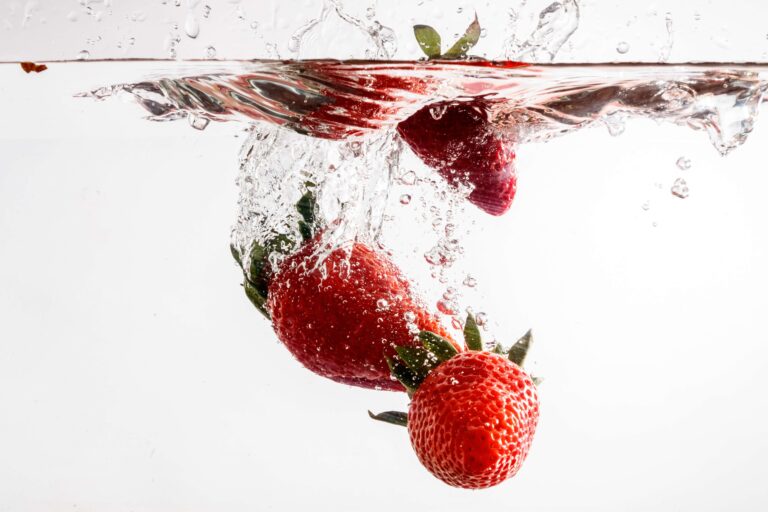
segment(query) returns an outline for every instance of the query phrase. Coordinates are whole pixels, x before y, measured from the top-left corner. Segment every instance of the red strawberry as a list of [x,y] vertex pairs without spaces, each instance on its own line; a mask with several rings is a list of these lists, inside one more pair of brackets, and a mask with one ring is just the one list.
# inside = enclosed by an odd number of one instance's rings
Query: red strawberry
[[[360,243],[353,243],[349,251],[335,249],[322,259],[321,235],[313,235],[315,205],[309,191],[296,205],[303,219],[298,226],[305,241],[298,250],[283,260],[275,271],[269,263],[269,253],[290,251],[294,245],[283,235],[264,245],[254,244],[251,249],[244,284],[247,295],[258,309],[271,320],[276,334],[298,361],[313,372],[338,382],[361,387],[403,391],[403,386],[391,378],[387,358],[395,355],[395,345],[409,346],[419,344],[418,339],[410,329],[429,330],[448,336],[435,316],[431,315],[413,296],[409,283],[394,264],[382,254]],[[233,255],[243,267],[238,250],[233,249]]]
[[313,372],[336,381],[356,386],[403,391],[402,385],[391,378],[385,356],[395,356],[395,345],[410,346],[420,343],[409,329],[409,316],[419,329],[435,330],[447,336],[437,319],[413,299],[409,283],[392,263],[381,254],[360,243],[354,243],[349,253],[340,249],[335,250],[320,263],[317,254],[320,248],[319,239],[315,238],[286,260],[270,283],[268,306],[276,334],[298,361]]
[[392,363],[393,373],[404,383],[412,397],[408,414],[391,412],[371,416],[375,419],[407,426],[412,446],[422,464],[437,477],[452,486],[475,489],[493,486],[517,474],[528,453],[539,417],[539,402],[534,380],[520,367],[531,340],[529,332],[506,354],[481,351],[482,344],[472,316],[467,319],[467,343],[473,350],[460,353],[450,350],[451,345],[433,333],[420,333],[424,349],[398,348],[399,360]]
[[513,140],[495,128],[489,120],[489,101],[477,98],[470,101],[433,104],[423,108],[397,126],[398,132],[416,154],[429,166],[437,170],[448,182],[457,187],[463,183],[473,187],[467,199],[489,214],[500,215],[506,212],[510,207],[516,191],[516,174],[514,164],[515,157]]
[[[398,125],[397,130],[403,139],[426,164],[434,169],[454,187],[464,184],[473,187],[468,200],[490,214],[499,216],[508,210],[515,195],[516,185],[514,142],[511,137],[495,128],[489,119],[489,102],[481,97],[469,100],[437,103],[424,107]],[[468,51],[479,41],[481,29],[476,16],[463,35],[446,53],[441,53],[441,38],[435,29],[426,25],[414,25],[414,34],[422,50],[429,59],[465,59]]]

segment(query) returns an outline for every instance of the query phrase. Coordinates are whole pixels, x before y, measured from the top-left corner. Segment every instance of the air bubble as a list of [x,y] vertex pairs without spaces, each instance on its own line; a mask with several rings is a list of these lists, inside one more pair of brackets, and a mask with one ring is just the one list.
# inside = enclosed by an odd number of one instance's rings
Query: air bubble
[[463,285],[472,288],[476,286],[477,282],[477,281],[473,276],[469,275],[467,275],[463,281]]
[[366,10],[366,18],[370,20],[374,18],[375,14],[375,9],[372,7],[368,7]]
[[77,58],[79,60],[86,60],[90,58],[90,52],[86,50],[83,50],[78,53]]
[[689,194],[689,190],[688,186],[686,182],[683,178],[677,178],[673,184],[671,191],[672,195],[682,199],[688,198]]
[[442,313],[448,315],[454,315],[458,313],[459,308],[455,301],[443,299],[437,302],[437,309]]
[[203,130],[207,127],[210,122],[208,118],[203,117],[193,114],[188,115],[188,119],[190,126],[197,130]]
[[447,109],[447,105],[442,105],[444,106],[436,106],[430,107],[429,112],[433,119],[438,120],[442,118],[442,117],[445,113]]
[[483,312],[479,312],[475,317],[475,321],[478,326],[486,326],[488,321],[487,314]]
[[630,47],[628,43],[624,41],[621,42],[617,44],[616,51],[620,54],[625,54],[629,51]]
[[389,305],[388,301],[383,298],[381,298],[377,300],[376,305],[378,310],[384,310],[388,309]]
[[647,201],[643,203],[641,207],[644,211],[648,211],[650,208],[650,203],[651,202]]
[[404,313],[404,317],[407,322],[411,323],[415,321],[416,319],[416,314],[412,311],[408,311]]
[[404,205],[408,205],[411,201],[412,199],[411,195],[407,194],[403,194],[400,198],[400,203]]
[[400,183],[407,185],[412,185],[416,183],[416,175],[414,171],[408,171],[399,178]]
[[686,170],[690,169],[691,165],[691,161],[690,159],[683,156],[681,156],[676,162],[677,167],[681,170]]
[[211,12],[211,6],[207,5],[206,4],[203,8],[202,13],[203,18],[208,18]]
[[215,47],[213,46],[208,46],[206,49],[206,57],[210,59],[214,59],[217,55],[217,51]]

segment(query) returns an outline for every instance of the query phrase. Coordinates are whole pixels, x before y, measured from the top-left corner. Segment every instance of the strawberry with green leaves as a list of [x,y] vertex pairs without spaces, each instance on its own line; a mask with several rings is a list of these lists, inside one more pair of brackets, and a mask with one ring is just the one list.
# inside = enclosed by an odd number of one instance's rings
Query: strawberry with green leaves
[[421,463],[436,477],[453,486],[472,489],[491,487],[515,475],[519,470],[529,451],[539,417],[539,402],[535,381],[521,368],[532,339],[530,331],[505,353],[498,345],[493,351],[485,351],[474,318],[469,314],[464,331],[468,351],[457,352],[451,343],[437,333],[420,332],[421,347],[397,347],[397,358],[389,359],[392,372],[406,388],[412,400],[407,414],[400,412],[369,413],[372,418],[407,427],[413,448]]
[[[510,133],[501,131],[492,124],[490,117],[492,102],[485,98],[478,97],[465,100],[459,100],[429,104],[398,124],[397,130],[402,138],[425,164],[434,169],[456,189],[465,184],[472,188],[467,199],[490,215],[501,215],[510,208],[516,192],[516,182],[514,138]],[[429,59],[465,59],[469,50],[479,41],[481,28],[476,17],[461,38],[445,52],[441,54],[441,38],[435,29],[426,25],[415,25],[414,32],[421,49]]]
[[[302,217],[299,226],[304,241],[297,250],[285,235],[277,236],[267,244],[254,244],[250,252],[250,262],[244,270],[244,285],[246,293],[257,308],[270,319],[277,336],[300,363],[315,373],[338,382],[361,387],[388,390],[404,390],[402,384],[391,377],[386,358],[395,356],[395,346],[415,346],[419,344],[416,333],[426,329],[447,337],[446,332],[435,317],[414,296],[409,282],[386,256],[364,244],[355,241],[349,247],[331,249],[323,245],[322,231],[318,230],[313,193],[309,190],[296,205]],[[270,255],[275,252],[289,255],[274,269],[270,263]],[[460,345],[449,342],[457,350],[461,350]]]

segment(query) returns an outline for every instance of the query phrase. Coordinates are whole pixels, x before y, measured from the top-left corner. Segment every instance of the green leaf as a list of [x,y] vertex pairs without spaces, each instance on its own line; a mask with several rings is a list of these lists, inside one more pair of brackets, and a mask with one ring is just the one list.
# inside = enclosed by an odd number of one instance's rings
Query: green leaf
[[528,330],[511,348],[508,355],[509,360],[515,363],[519,366],[522,367],[531,344],[532,340],[532,331]]
[[230,248],[231,254],[242,270],[243,266],[241,256],[239,250],[232,244],[230,244]]
[[420,331],[419,337],[425,348],[431,352],[440,362],[446,361],[458,353],[455,347],[446,339],[436,334],[429,331]]
[[437,360],[429,351],[421,347],[396,347],[396,352],[400,358],[414,373],[421,381],[428,375],[429,371],[437,365]]
[[369,409],[368,414],[372,419],[396,425],[401,426],[407,427],[408,421],[408,417],[407,413],[398,411],[388,411],[376,414],[372,413]]
[[310,182],[306,182],[307,191],[296,204],[296,208],[303,220],[299,220],[299,230],[302,237],[305,242],[313,238],[316,219],[316,198],[314,192],[315,183]]
[[441,38],[438,32],[430,26],[426,25],[416,25],[413,27],[415,37],[421,49],[427,57],[431,59],[440,57],[441,51]]
[[469,25],[464,34],[442,57],[454,59],[466,57],[469,50],[476,45],[479,40],[481,32],[481,28],[476,15],[474,21]]
[[389,357],[385,356],[388,365],[392,374],[406,389],[409,395],[412,395],[418,388],[424,378],[421,378],[414,372],[403,362],[398,360],[396,361]]
[[507,356],[507,352],[504,348],[500,343],[496,342],[491,350],[491,352],[497,354]]
[[481,351],[483,348],[480,331],[472,314],[468,314],[465,322],[464,331],[464,337],[467,348],[474,351]]
[[267,297],[259,292],[255,286],[246,279],[243,284],[245,291],[246,295],[249,299],[254,305],[267,319],[271,319],[270,315],[266,308]]

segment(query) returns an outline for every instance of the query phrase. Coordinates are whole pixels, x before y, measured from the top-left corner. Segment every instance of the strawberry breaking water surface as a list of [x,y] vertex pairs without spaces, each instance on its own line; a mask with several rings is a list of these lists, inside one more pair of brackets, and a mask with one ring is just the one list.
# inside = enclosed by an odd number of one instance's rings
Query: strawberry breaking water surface
[[[299,242],[295,204],[311,183],[318,197],[320,221],[325,224],[328,251],[357,239],[387,250],[381,239],[382,228],[390,219],[387,203],[397,184],[423,184],[419,203],[420,221],[439,235],[423,254],[434,278],[448,288],[436,306],[444,315],[462,316],[455,291],[462,279],[450,271],[463,252],[461,217],[470,188],[455,190],[433,172],[402,165],[402,159],[413,157],[394,130],[398,123],[431,103],[484,98],[489,104],[492,123],[520,144],[541,142],[591,126],[605,126],[612,135],[622,134],[627,118],[648,118],[705,132],[718,153],[725,155],[743,143],[753,128],[767,85],[767,67],[744,65],[524,65],[514,62],[461,61],[451,62],[319,61],[199,62],[174,77],[167,74],[139,82],[109,86],[84,94],[98,99],[128,94],[149,112],[150,121],[187,120],[194,129],[204,129],[210,122],[233,121],[248,123],[250,134],[240,151],[239,212],[232,233],[233,245],[247,264],[248,248],[255,242],[263,243],[278,233]],[[672,193],[682,199],[689,194],[685,182],[675,183]],[[402,205],[412,203],[411,194],[393,198]],[[440,106],[430,113],[437,119],[442,115]]]

